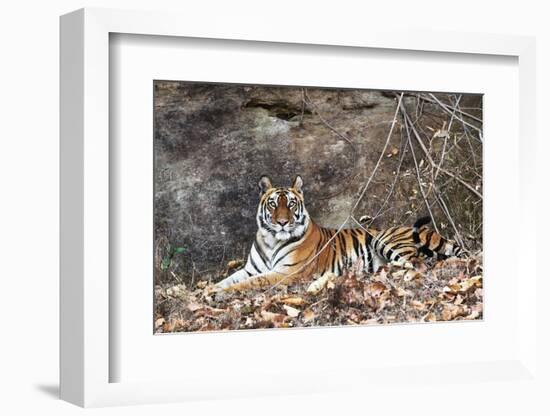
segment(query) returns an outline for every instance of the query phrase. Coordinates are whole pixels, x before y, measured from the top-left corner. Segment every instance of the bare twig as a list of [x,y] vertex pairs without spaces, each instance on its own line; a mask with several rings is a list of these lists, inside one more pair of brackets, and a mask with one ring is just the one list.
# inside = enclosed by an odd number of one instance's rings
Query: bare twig
[[[458,119],[464,124],[472,128],[478,132],[479,136],[479,140],[482,141],[483,139],[483,133],[481,129],[468,122],[466,122],[462,117],[458,116],[457,116],[457,120]],[[437,102],[444,111],[450,114],[452,114],[445,104],[440,101],[435,95],[430,93],[431,98]]]
[[397,182],[406,151],[406,143],[403,139],[400,148],[400,152],[401,152],[397,168],[389,191],[385,199],[380,207],[374,216],[369,222],[369,226],[380,216],[394,191],[395,186]]
[[351,211],[350,216],[351,216],[361,201],[367,190],[386,152],[387,147],[391,138],[395,125],[397,121],[397,117],[400,108],[402,104],[403,93],[401,93],[399,97],[396,109],[390,129],[385,143],[383,149],[371,174],[369,178]]
[[441,154],[439,163],[437,166],[436,171],[434,177],[434,179],[436,179],[438,175],[442,165],[445,158],[445,152],[447,144],[447,135],[444,135],[444,141]]
[[[446,133],[444,136],[443,134],[444,140],[444,142],[441,154],[440,160],[435,172],[434,179],[437,179],[441,167],[445,158],[445,152],[447,144],[447,140],[448,136]],[[458,106],[462,96],[460,95],[457,99],[457,100],[452,112],[451,117],[447,131],[450,134],[452,126]]]
[[434,185],[434,193],[436,197],[436,200],[445,214],[450,223],[454,230],[456,238],[457,241],[462,248],[464,248],[464,243],[462,239],[461,235],[457,228],[448,208],[442,197],[438,194],[437,189]]
[[[410,118],[405,110],[403,105],[401,105],[403,114],[409,125],[416,139],[424,153],[427,159],[432,166],[436,167],[437,165],[433,160],[421,139],[415,127],[411,123]],[[482,194],[478,191],[471,185],[453,173],[446,169],[442,168],[439,170],[446,175],[451,177],[460,183],[469,190],[481,199],[483,199]]]
[[[415,167],[419,188],[428,211],[435,229],[439,233],[438,227],[433,214],[431,210],[430,205],[427,199],[423,188],[418,165],[411,138],[409,127],[409,123],[408,118],[403,117],[405,118],[404,124],[406,131],[409,146],[413,159]],[[401,106],[401,110],[406,114],[403,106]]]
[[[484,122],[479,118],[471,114],[466,112],[459,108],[458,113],[480,123]],[[422,94],[415,94],[416,96],[422,100],[424,100],[432,103],[436,103],[438,102]],[[451,108],[453,107],[444,103],[440,102],[438,104],[444,107],[453,109]]]

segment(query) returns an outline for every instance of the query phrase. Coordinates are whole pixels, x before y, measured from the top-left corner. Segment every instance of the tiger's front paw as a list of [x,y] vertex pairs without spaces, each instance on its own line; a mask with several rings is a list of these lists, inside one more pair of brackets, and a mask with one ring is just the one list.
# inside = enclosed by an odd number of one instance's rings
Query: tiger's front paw
[[204,289],[203,293],[207,296],[214,295],[217,293],[219,293],[224,290],[216,285],[212,285],[214,286],[210,286]]
[[215,284],[215,285],[211,287],[212,292],[214,293],[223,291],[228,289],[234,282],[230,281],[229,282],[227,278],[223,280]]
[[229,290],[233,286],[239,283],[248,279],[250,275],[243,269],[241,269],[216,284],[214,288],[219,291]]

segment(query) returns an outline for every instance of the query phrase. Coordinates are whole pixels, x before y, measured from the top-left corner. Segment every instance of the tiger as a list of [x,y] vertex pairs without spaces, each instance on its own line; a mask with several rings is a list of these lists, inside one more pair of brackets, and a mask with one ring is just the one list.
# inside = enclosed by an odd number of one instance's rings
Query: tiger
[[407,262],[420,257],[442,257],[461,254],[461,248],[451,241],[444,238],[434,231],[426,227],[429,218],[424,217],[415,222],[414,227],[393,227],[382,231],[371,227],[362,226],[337,230],[320,226],[313,221],[305,207],[303,191],[303,178],[299,175],[292,180],[290,187],[274,187],[269,176],[262,176],[259,182],[260,196],[256,217],[258,229],[251,247],[245,266],[219,282],[214,286],[215,290],[236,290],[240,291],[281,284],[287,285],[296,281],[329,274],[340,276],[351,265],[360,260],[365,272],[375,272],[384,265],[390,262]]

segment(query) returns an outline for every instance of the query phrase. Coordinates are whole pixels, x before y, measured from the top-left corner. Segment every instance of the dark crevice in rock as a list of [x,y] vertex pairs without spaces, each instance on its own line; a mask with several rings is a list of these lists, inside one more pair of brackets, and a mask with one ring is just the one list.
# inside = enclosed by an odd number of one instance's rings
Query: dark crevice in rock
[[345,110],[353,110],[368,109],[372,109],[380,105],[378,104],[380,103],[366,102],[364,103],[360,103],[346,104],[342,105],[342,109]]
[[278,118],[285,121],[288,121],[297,116],[304,114],[308,115],[312,114],[310,110],[306,107],[298,107],[288,102],[281,101],[271,102],[266,102],[255,100],[254,99],[245,103],[244,108],[261,108],[268,111],[270,116]]

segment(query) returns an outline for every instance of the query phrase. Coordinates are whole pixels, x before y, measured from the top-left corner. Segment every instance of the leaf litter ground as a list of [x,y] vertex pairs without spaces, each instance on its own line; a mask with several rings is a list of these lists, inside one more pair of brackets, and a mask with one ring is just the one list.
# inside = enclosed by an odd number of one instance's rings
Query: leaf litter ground
[[315,294],[308,292],[312,281],[294,283],[290,285],[239,292],[212,292],[213,284],[206,281],[200,281],[193,287],[188,287],[184,284],[155,286],[155,333],[161,333],[269,328],[289,328],[322,326],[363,325],[483,319],[482,256],[478,254],[465,259],[453,258],[437,262],[426,262],[415,264],[414,270],[387,265],[374,274],[367,274],[352,266],[344,275],[330,279],[321,286]]

